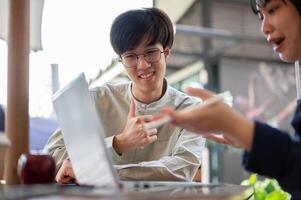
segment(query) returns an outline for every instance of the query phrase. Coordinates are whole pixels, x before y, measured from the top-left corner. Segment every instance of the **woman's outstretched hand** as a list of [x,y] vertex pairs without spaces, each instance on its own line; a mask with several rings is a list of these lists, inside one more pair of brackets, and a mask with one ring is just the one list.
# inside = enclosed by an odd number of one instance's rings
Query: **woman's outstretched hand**
[[[202,134],[209,139],[210,139],[219,143],[231,145],[235,147],[242,147],[248,150],[251,148],[253,137],[254,123],[221,101],[212,104],[204,105],[200,104],[195,106],[194,109],[184,109],[176,112],[173,108],[167,107],[162,108],[161,111],[162,113],[171,117],[172,123],[176,125],[184,128],[190,131]],[[187,91],[188,94],[202,99],[204,101],[208,100],[213,97],[214,97],[214,93],[204,89],[188,88]],[[222,133],[220,134],[207,134],[209,133]]]

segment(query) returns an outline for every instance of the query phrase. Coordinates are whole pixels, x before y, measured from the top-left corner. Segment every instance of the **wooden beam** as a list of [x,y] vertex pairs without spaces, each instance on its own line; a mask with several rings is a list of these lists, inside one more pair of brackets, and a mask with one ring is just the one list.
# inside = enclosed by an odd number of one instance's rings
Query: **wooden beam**
[[28,104],[29,71],[29,26],[30,0],[10,0],[9,11],[8,36],[8,60],[7,107],[5,131],[11,142],[11,146],[7,151],[5,161],[4,174],[4,178],[7,184],[19,184],[19,179],[17,173],[17,163],[19,156],[23,153],[28,153],[28,135],[29,127]]

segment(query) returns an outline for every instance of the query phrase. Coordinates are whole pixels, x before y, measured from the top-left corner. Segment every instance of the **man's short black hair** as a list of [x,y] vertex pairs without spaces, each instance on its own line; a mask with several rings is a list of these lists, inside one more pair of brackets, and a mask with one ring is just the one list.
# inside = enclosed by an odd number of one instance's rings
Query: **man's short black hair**
[[163,48],[172,47],[174,39],[174,32],[172,23],[168,15],[161,10],[157,8],[145,8],[143,9],[131,10],[121,14],[114,20],[111,27],[110,36],[110,41],[113,48],[115,52],[119,55],[121,55],[128,50],[132,50],[137,47],[140,43],[142,39],[147,38],[147,45],[153,45],[157,43],[162,44]]

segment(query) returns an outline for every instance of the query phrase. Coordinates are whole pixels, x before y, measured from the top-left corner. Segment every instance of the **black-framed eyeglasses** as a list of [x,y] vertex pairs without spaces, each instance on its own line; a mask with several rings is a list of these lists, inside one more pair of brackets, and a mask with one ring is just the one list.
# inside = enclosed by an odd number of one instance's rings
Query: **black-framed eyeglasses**
[[128,68],[132,68],[137,66],[138,60],[140,55],[142,55],[146,62],[150,63],[154,63],[159,61],[161,58],[161,54],[165,52],[157,48],[147,49],[144,53],[139,54],[131,53],[126,53],[120,56],[119,62],[122,62],[123,65]]

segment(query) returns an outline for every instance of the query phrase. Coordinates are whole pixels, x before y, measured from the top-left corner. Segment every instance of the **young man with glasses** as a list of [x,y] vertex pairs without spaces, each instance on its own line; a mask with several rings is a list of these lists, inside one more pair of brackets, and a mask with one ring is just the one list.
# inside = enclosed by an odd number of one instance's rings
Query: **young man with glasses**
[[[206,140],[203,137],[174,126],[167,124],[157,129],[143,130],[143,124],[153,120],[153,115],[157,113],[162,106],[169,105],[176,109],[181,109],[190,105],[199,103],[197,99],[190,97],[168,85],[165,79],[166,60],[170,54],[174,38],[174,33],[172,23],[167,15],[159,9],[152,8],[128,11],[118,16],[112,24],[110,36],[112,47],[118,55],[131,80],[129,83],[109,84],[91,91],[97,106],[98,111],[105,129],[107,147],[110,149],[120,179],[127,180],[162,180],[191,181],[201,164],[201,152]],[[62,183],[69,183],[75,181],[72,167],[67,154],[61,132],[57,131],[49,140],[45,149],[56,159],[58,172],[55,181]]]

